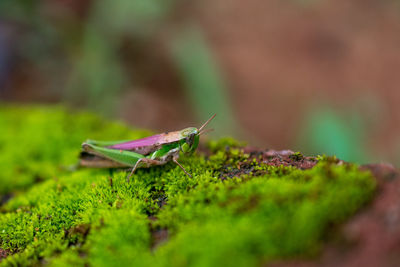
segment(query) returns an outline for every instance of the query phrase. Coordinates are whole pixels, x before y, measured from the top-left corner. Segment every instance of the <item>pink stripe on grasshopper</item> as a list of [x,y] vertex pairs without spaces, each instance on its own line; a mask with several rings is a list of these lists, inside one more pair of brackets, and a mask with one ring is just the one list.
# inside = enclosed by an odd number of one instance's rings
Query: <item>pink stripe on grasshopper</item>
[[156,144],[160,141],[162,135],[160,134],[156,135],[155,135],[144,138],[126,142],[109,146],[108,147],[108,148],[122,150],[129,150],[136,149],[141,147],[150,146]]
[[173,132],[159,134],[147,137],[140,139],[134,140],[113,145],[107,147],[112,149],[125,150],[134,150],[139,148],[144,147],[159,145],[175,142],[176,142],[182,139],[181,131],[175,131]]

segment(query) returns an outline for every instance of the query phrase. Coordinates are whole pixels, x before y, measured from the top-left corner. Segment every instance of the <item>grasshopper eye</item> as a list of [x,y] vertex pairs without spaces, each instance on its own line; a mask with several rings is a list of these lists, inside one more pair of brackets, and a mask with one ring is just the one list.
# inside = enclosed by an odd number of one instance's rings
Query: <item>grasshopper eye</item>
[[189,135],[186,139],[186,142],[190,147],[193,143],[193,138],[194,136],[193,135]]

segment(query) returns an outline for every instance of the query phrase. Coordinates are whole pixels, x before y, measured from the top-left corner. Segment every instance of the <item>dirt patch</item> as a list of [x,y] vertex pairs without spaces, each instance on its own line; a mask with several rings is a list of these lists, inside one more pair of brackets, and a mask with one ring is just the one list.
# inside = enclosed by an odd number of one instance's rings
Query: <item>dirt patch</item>
[[65,238],[69,240],[68,244],[69,248],[71,246],[82,246],[86,241],[87,236],[90,232],[91,226],[90,224],[81,224],[73,227],[67,230],[65,230],[64,235],[65,233]]
[[168,229],[164,228],[160,228],[157,226],[156,225],[157,220],[158,222],[158,218],[154,216],[149,216],[148,219],[150,220],[149,224],[151,236],[151,244],[150,246],[151,250],[155,250],[158,246],[167,241],[169,237],[169,233]]
[[169,234],[168,230],[166,229],[160,229],[158,230],[152,231],[152,235],[151,248],[153,250],[157,248],[160,245],[168,240]]
[[0,195],[0,206],[1,206],[8,202],[13,196],[11,193],[6,193],[8,194]]
[[361,266],[367,267],[384,266],[400,266],[400,172],[392,166],[388,164],[370,164],[362,166],[362,169],[370,170],[376,178],[378,185],[376,196],[371,203],[341,227],[338,233],[334,236],[333,240],[329,241],[322,254],[318,259],[312,260],[281,261],[268,266],[346,266],[350,267]]
[[292,166],[303,170],[311,168],[315,166],[318,161],[315,157],[305,157],[300,153],[289,150],[282,150],[280,151],[268,149],[266,150],[262,150],[250,147],[244,147],[243,152],[249,156],[246,160],[240,161],[235,164],[236,165],[228,164],[224,165],[220,171],[220,177],[223,181],[228,178],[236,177],[244,174],[248,174],[252,173],[253,176],[257,176],[262,175],[268,173],[265,171],[255,170],[254,161],[258,164],[265,164],[271,166]]
[[255,158],[259,163],[263,163],[272,166],[292,166],[301,169],[310,169],[316,165],[317,161],[315,157],[306,157],[302,155],[302,154],[298,152],[294,152],[290,150],[282,150],[278,151],[269,149],[264,151],[259,150],[251,148],[245,148],[243,152],[250,154],[251,159]]
[[7,256],[11,254],[9,250],[7,250],[0,248],[0,261],[1,263],[2,259],[6,258]]

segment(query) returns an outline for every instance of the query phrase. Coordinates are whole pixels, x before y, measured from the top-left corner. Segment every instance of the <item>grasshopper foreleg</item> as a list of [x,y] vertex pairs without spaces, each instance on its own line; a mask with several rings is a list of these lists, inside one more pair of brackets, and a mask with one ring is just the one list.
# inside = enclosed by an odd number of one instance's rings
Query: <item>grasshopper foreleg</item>
[[177,160],[178,157],[173,156],[175,157],[172,158],[175,163],[183,170],[185,174],[191,178],[193,177],[184,169],[184,168]]
[[[142,166],[139,165],[144,165],[143,167],[148,167],[158,165],[162,165],[166,163],[166,161],[162,161],[151,159],[146,158],[142,158],[138,160],[130,173],[127,177],[126,179],[128,183],[130,181],[130,177],[133,175],[137,168],[142,167]],[[173,157],[172,159],[184,172],[188,177],[192,178],[192,175],[189,174],[181,164],[177,161],[177,157]]]

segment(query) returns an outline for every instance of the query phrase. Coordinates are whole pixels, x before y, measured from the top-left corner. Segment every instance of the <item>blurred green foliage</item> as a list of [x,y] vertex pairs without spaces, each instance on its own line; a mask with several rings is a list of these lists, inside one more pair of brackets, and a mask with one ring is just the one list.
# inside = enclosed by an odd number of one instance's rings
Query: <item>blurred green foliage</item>
[[[74,67],[70,83],[65,93],[67,98],[72,102],[82,102],[92,109],[101,114],[109,115],[115,113],[119,101],[124,88],[128,87],[128,76],[131,71],[125,68],[123,63],[124,57],[119,53],[123,43],[127,39],[131,39],[135,42],[146,44],[152,40],[151,36],[157,32],[161,26],[166,16],[171,9],[175,1],[173,0],[164,1],[156,0],[145,1],[137,0],[124,0],[110,1],[102,0],[93,2],[84,30],[81,46],[80,57],[72,61]],[[140,84],[133,84],[133,89]]]
[[196,28],[192,28],[181,32],[179,36],[174,40],[172,47],[173,55],[178,67],[186,88],[188,96],[199,117],[206,120],[210,115],[214,113],[218,114],[215,120],[219,129],[220,135],[225,135],[239,132],[234,119],[234,115],[231,109],[229,95],[225,84],[214,57],[211,53],[203,36],[200,29]]
[[[144,81],[135,77],[134,73],[140,73],[141,63],[127,62],[136,58],[126,59],[126,52],[134,54],[151,61],[153,65],[159,64],[148,47],[158,49],[157,44],[171,47],[166,58],[171,58],[171,72],[176,72],[183,82],[182,92],[190,104],[187,105],[201,122],[214,113],[218,113],[217,121],[221,135],[235,133],[237,129],[232,111],[226,86],[209,47],[199,27],[187,25],[184,18],[181,22],[172,25],[168,23],[177,11],[179,0],[114,0],[85,1],[71,3],[70,7],[61,1],[55,1],[1,0],[0,5],[0,18],[7,20],[17,28],[22,30],[15,48],[18,56],[42,76],[46,83],[48,94],[65,102],[89,108],[99,114],[109,116],[118,114],[121,100],[128,90],[136,90],[140,88],[148,88]],[[77,10],[79,5],[89,7],[86,15],[77,15]],[[123,47],[128,43],[132,44],[130,48]],[[135,51],[127,51],[123,49],[130,49]],[[157,80],[156,76],[151,80]]]
[[319,107],[306,114],[304,122],[302,125],[302,130],[300,131],[299,142],[304,147],[303,152],[316,155],[320,154],[335,155],[342,160],[360,163],[367,163],[369,154],[366,150],[367,144],[366,146],[367,139],[365,134],[366,130],[363,119],[363,116],[359,116],[358,113],[349,111],[343,112],[339,112],[332,109],[324,108]]
[[24,19],[22,18],[28,19],[32,18],[34,13],[37,9],[39,2],[34,0],[4,0],[0,2],[0,15],[3,17],[17,19]]
[[[12,255],[1,261],[0,266],[45,264],[51,266],[182,266],[258,266],[271,260],[303,256],[313,256],[320,250],[326,231],[352,214],[372,196],[376,184],[370,173],[360,171],[355,164],[336,165],[337,160],[330,158],[319,158],[319,163],[312,169],[304,171],[291,167],[274,167],[253,161],[248,163],[264,173],[257,176],[250,174],[224,179],[220,179],[222,169],[246,160],[249,156],[241,151],[234,139],[225,139],[209,144],[212,153],[208,156],[197,154],[191,157],[183,157],[181,161],[194,177],[189,179],[177,166],[171,164],[137,171],[129,184],[125,182],[126,172],[118,172],[111,177],[106,170],[81,169],[73,172],[66,171],[59,167],[76,161],[80,143],[84,138],[111,139],[143,136],[144,131],[131,131],[122,124],[104,121],[90,114],[72,114],[60,108],[19,108],[9,107],[0,109],[0,128],[7,129],[0,134],[2,173],[0,177],[1,193],[30,188],[24,193],[20,193],[0,207],[0,248],[8,250]],[[156,235],[161,232],[167,233],[167,238],[160,243]],[[38,174],[42,176],[41,181],[34,181],[33,176]]]
[[90,113],[76,113],[61,107],[53,108],[37,107],[17,108],[5,105],[1,105],[0,110],[0,151],[0,168],[4,171],[0,172],[0,195],[21,190],[25,190],[37,182],[51,178],[55,178],[64,173],[73,165],[77,163],[77,158],[80,146],[83,141],[90,138],[95,139],[131,139],[142,137],[150,133],[146,131],[133,131],[120,123],[106,121]]

